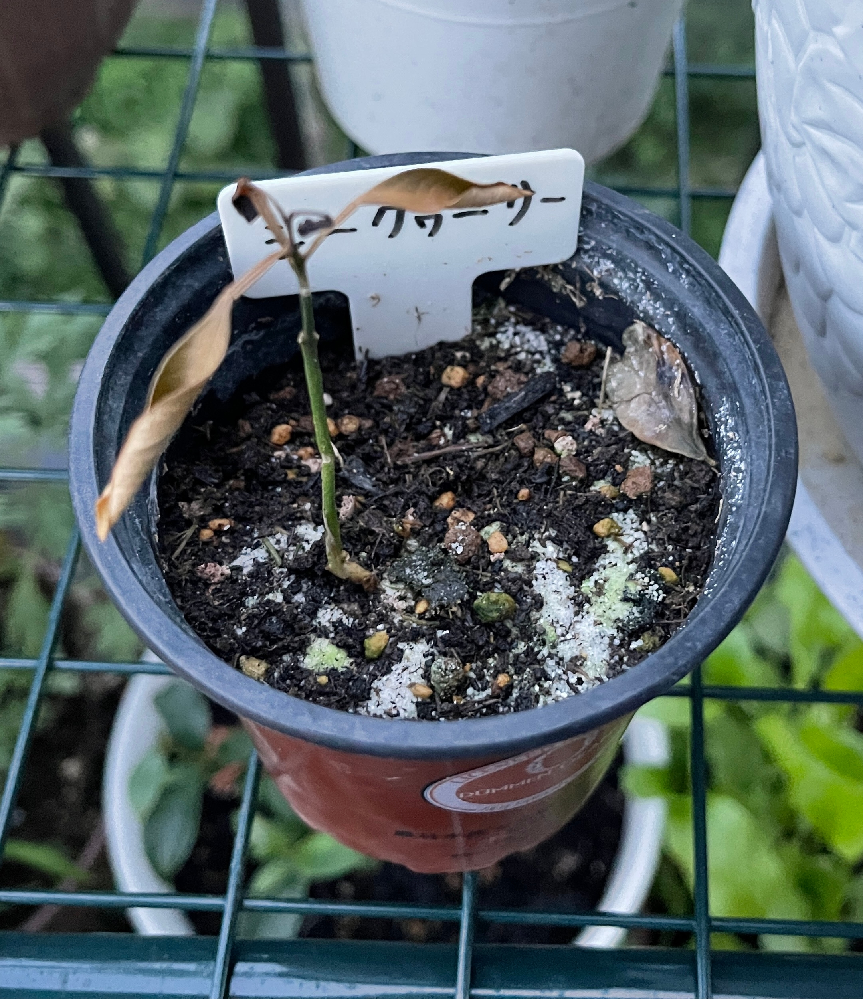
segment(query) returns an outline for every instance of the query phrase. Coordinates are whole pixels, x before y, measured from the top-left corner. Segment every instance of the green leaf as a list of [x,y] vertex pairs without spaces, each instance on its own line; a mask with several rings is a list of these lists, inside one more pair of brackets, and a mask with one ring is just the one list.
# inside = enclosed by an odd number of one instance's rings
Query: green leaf
[[356,870],[362,869],[374,864],[369,858],[341,844],[327,834],[315,832],[306,837],[297,844],[294,853],[294,859],[300,874],[311,882],[335,879]]
[[704,663],[703,678],[705,683],[718,685],[741,686],[780,686],[780,678],[776,668],[755,652],[744,627],[736,627]]
[[620,780],[622,788],[629,794],[642,798],[659,797],[665,797],[674,793],[671,775],[669,768],[630,764],[624,766],[620,772]]
[[[709,793],[707,804],[709,883],[711,912],[716,915],[761,918],[806,918],[810,912],[806,900],[794,884],[794,877],[777,850],[775,843],[755,817],[739,801],[724,795]],[[680,795],[670,803],[666,833],[667,849],[684,874],[691,891],[694,885],[693,847],[690,797]]]
[[3,856],[4,860],[19,863],[49,876],[59,879],[72,878],[79,882],[86,881],[89,876],[87,872],[70,861],[60,849],[52,846],[13,838],[7,841]]
[[250,738],[243,729],[237,728],[228,735],[219,746],[215,755],[216,766],[220,768],[230,763],[247,763],[253,748]]
[[784,798],[784,779],[781,772],[768,757],[749,718],[739,705],[725,704],[723,713],[712,721],[708,728],[705,749],[711,780],[711,789],[738,800],[762,823],[769,835],[777,835],[787,819],[789,810]]
[[144,755],[131,774],[128,788],[130,803],[140,817],[145,820],[152,812],[170,779],[170,771],[167,761],[159,750],[151,749]]
[[144,844],[147,855],[156,870],[161,876],[170,881],[189,857],[196,841],[200,824],[203,792],[203,782],[199,779],[172,782],[164,791],[144,826]]
[[[786,774],[789,782],[789,800],[805,820],[840,857],[852,863],[863,857],[863,781],[847,776],[848,760],[843,743],[838,746],[830,742],[829,733],[822,732],[816,736],[808,726],[806,740],[788,719],[774,713],[760,718],[756,723],[759,734],[774,760]],[[813,745],[820,755],[812,751]]]
[[863,643],[858,642],[836,660],[823,676],[822,687],[827,690],[858,691],[863,690]]
[[790,654],[790,635],[791,623],[788,608],[776,598],[773,587],[767,586],[761,590],[746,615],[745,621],[754,645],[778,657],[784,657]]
[[249,848],[251,856],[259,862],[265,862],[277,857],[292,857],[297,838],[290,829],[277,821],[270,820],[258,813],[253,817],[249,840]]
[[802,743],[820,760],[837,773],[855,781],[863,781],[863,735],[850,728],[829,729],[817,723],[809,716],[800,726],[800,736]]
[[298,838],[308,832],[308,827],[295,813],[271,777],[265,773],[260,782],[258,796],[258,804],[260,808],[283,825],[291,828],[293,837]]
[[776,596],[788,609],[791,623],[789,643],[793,684],[797,687],[808,687],[816,680],[828,657],[858,639],[839,612],[832,606],[797,559],[789,556],[784,562],[778,575],[776,586]]
[[281,857],[272,860],[258,868],[249,883],[248,895],[255,897],[301,897],[306,893],[308,880],[303,878],[292,859],[285,857]]
[[205,697],[184,681],[171,681],[154,699],[156,707],[166,726],[171,737],[182,746],[191,750],[199,750],[203,749],[212,724],[211,713]]
[[690,704],[688,697],[658,697],[638,710],[641,716],[658,720],[673,728],[688,729],[691,721]]
[[38,656],[43,641],[48,618],[49,606],[38,585],[35,573],[35,558],[29,553],[21,562],[19,572],[8,599],[5,620],[5,643],[9,652],[28,657]]

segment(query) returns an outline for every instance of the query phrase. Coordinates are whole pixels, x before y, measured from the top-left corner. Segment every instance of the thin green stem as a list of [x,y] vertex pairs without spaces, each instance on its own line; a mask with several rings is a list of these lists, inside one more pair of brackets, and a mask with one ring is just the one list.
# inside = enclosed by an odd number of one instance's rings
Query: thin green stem
[[327,567],[337,577],[352,580],[368,587],[374,585],[374,575],[349,559],[342,547],[340,527],[336,501],[336,456],[329,430],[318,350],[318,335],[315,329],[312,295],[303,256],[292,246],[287,257],[297,277],[299,288],[299,296],[302,328],[298,340],[301,351],[317,447],[321,457],[322,512],[325,532]]
[[336,572],[336,568],[344,559],[336,501],[336,483],[335,454],[328,427],[323,385],[318,352],[318,335],[315,329],[311,291],[305,268],[305,262],[301,259],[292,263],[299,282],[299,295],[302,329],[298,341],[301,351],[314,428],[316,443],[321,459],[322,509],[326,538],[327,559],[330,570]]

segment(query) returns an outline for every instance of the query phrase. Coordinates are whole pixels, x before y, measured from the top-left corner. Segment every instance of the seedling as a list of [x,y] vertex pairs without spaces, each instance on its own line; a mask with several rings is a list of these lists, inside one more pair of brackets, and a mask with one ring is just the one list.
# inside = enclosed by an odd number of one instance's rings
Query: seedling
[[[104,541],[224,358],[230,343],[232,304],[280,260],[286,260],[298,279],[302,328],[298,339],[311,406],[315,437],[322,462],[321,481],[327,567],[335,576],[372,588],[377,584],[374,574],[351,559],[342,546],[336,499],[336,452],[329,435],[307,263],[326,238],[363,205],[377,205],[420,214],[434,214],[449,210],[468,210],[532,196],[532,190],[503,183],[477,184],[437,168],[415,168],[393,175],[351,201],[332,219],[327,214],[308,211],[286,214],[263,190],[246,180],[239,181],[232,203],[249,223],[260,215],[280,247],[225,288],[204,317],[167,351],[153,376],[144,409],[130,429],[107,484],[96,504],[97,533]],[[313,236],[309,246],[301,251],[295,236]]]

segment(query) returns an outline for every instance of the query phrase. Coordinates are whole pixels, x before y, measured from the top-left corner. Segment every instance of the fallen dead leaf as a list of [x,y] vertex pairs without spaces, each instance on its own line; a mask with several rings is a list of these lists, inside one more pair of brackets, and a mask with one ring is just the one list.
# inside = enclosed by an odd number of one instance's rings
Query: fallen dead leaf
[[275,264],[281,254],[280,250],[269,255],[222,291],[206,314],[164,356],[153,377],[143,411],[133,423],[115,463],[109,480],[96,503],[96,527],[99,538],[104,541],[178,429],[198,397],[223,360],[230,342],[232,305]]
[[624,355],[611,361],[607,381],[607,394],[618,420],[640,440],[666,450],[710,463],[698,426],[698,410],[692,381],[682,355],[670,341],[642,322],[636,321],[623,332]]

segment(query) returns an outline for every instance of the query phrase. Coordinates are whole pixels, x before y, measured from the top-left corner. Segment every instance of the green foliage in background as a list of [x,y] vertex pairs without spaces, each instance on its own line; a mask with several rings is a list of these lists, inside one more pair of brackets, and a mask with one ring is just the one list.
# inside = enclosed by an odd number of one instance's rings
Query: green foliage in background
[[[863,741],[859,711],[852,705],[706,700],[705,705],[705,750],[708,773],[707,814],[710,904],[712,915],[759,918],[833,920],[863,919]],[[863,691],[863,644],[821,593],[795,557],[787,557],[746,617],[702,667],[705,684]],[[649,704],[642,713],[665,720],[671,735],[671,762],[666,768],[626,767],[625,786],[639,796],[659,795],[669,803],[664,847],[667,862],[655,888],[667,909],[676,913],[691,911],[694,880],[689,761],[690,704],[686,698],[663,698]],[[758,943],[764,948],[830,951],[845,949],[846,940],[761,936]],[[726,946],[744,946],[740,939],[726,936],[720,942]]]
[[[129,786],[130,801],[144,822],[144,847],[154,869],[170,882],[190,856],[198,836],[206,787],[236,796],[252,746],[246,734],[239,728],[214,728],[207,700],[184,681],[170,681],[154,699],[165,729],[158,745],[148,750],[131,775]],[[249,855],[256,867],[249,881],[248,894],[255,897],[304,898],[313,883],[335,879],[374,864],[368,858],[344,846],[326,834],[312,831],[291,809],[269,776],[264,775],[259,785],[257,807],[249,837]],[[296,915],[243,913],[239,932],[246,936],[275,938],[296,935],[302,918]]]

